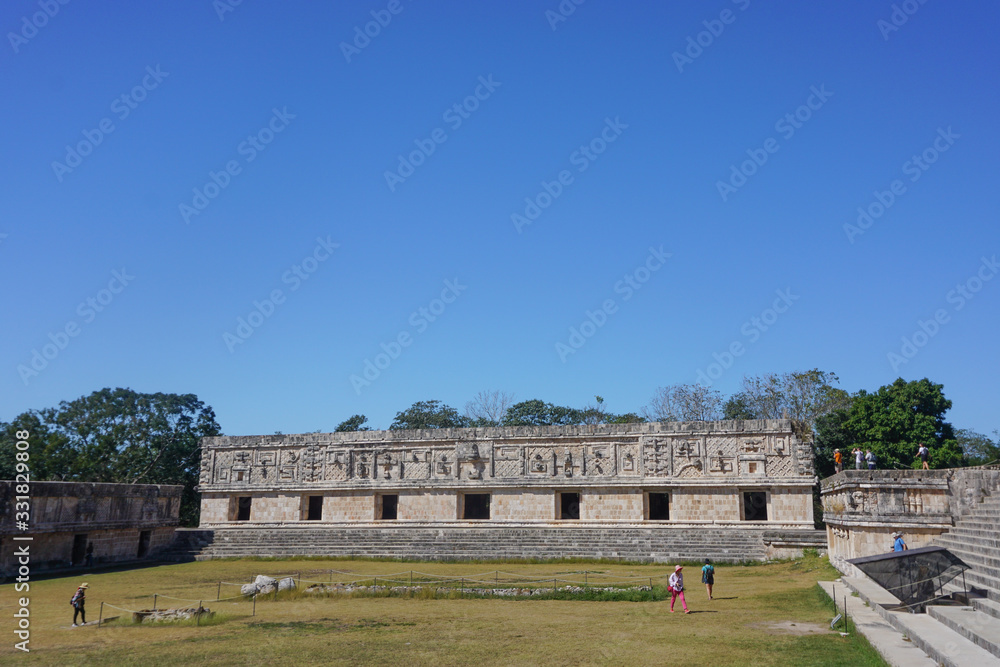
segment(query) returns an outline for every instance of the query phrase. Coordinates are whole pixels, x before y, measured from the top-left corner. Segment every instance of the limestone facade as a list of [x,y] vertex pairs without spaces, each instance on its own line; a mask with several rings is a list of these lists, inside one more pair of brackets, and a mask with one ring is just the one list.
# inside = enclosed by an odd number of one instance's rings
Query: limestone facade
[[[31,570],[48,569],[83,564],[88,546],[93,545],[92,557],[94,565],[154,555],[171,544],[178,525],[182,486],[55,482],[31,482],[29,486],[29,517],[27,530],[19,530],[15,522],[18,485],[13,482],[0,482],[0,567],[4,573],[15,572],[18,566],[14,550],[29,546]],[[28,537],[32,539],[14,541],[13,537]]]
[[821,481],[821,496],[826,527],[830,562],[843,571],[858,574],[846,560],[892,551],[893,532],[903,532],[908,548],[928,547],[936,537],[952,528],[955,519],[970,511],[986,494],[1000,492],[1000,470],[985,468],[959,468],[935,470],[847,470]]
[[563,522],[607,524],[726,525],[762,525],[780,528],[813,528],[812,490],[816,482],[810,436],[788,420],[613,424],[584,426],[447,429],[260,436],[221,436],[202,439],[201,527],[353,524],[358,523],[540,523]]

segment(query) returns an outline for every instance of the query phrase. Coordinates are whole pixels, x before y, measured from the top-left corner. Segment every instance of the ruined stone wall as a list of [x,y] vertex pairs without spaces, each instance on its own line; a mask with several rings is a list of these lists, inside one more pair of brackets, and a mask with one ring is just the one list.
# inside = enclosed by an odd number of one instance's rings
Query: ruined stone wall
[[[138,558],[141,532],[150,534],[145,556],[152,556],[171,544],[178,523],[182,487],[170,485],[141,485],[59,482],[31,482],[30,487],[30,517],[27,530],[19,530],[15,523],[16,485],[12,482],[0,482],[0,541],[3,545],[0,555],[0,571],[8,574],[18,568],[12,545],[29,545],[32,570],[64,567],[72,564],[74,543],[78,536],[84,545],[93,544],[94,565]],[[9,535],[30,536],[32,541],[18,542],[8,539]]]
[[430,490],[422,491],[408,490],[400,493],[398,516],[399,521],[457,521],[459,511],[458,502],[460,498],[456,494],[443,490]]

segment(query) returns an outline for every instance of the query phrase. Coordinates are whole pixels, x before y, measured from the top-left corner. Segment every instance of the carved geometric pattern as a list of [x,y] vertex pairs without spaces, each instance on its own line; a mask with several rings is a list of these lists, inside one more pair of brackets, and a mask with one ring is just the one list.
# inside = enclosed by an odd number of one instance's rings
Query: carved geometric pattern
[[408,460],[404,462],[404,470],[403,475],[405,479],[428,479],[429,463],[425,461],[416,461]]
[[792,457],[788,456],[768,456],[766,461],[767,475],[771,477],[785,477],[797,475]]
[[519,477],[521,474],[521,462],[518,460],[498,460],[494,462],[494,475],[497,477]]

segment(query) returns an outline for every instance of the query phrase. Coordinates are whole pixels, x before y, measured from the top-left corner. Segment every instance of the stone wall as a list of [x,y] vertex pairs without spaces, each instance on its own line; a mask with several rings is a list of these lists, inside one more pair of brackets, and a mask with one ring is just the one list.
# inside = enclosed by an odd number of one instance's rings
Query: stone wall
[[952,528],[955,519],[970,511],[985,495],[1000,492],[1000,470],[985,468],[959,468],[935,470],[848,470],[821,481],[821,493],[831,562],[842,571],[857,574],[847,560],[892,551],[892,532],[904,532],[904,539],[910,548],[928,546],[936,537]]
[[[74,544],[93,545],[93,562],[98,564],[139,558],[141,534],[146,533],[145,556],[154,555],[170,545],[178,523],[182,486],[112,484],[65,482],[32,482],[29,487],[30,516],[27,530],[19,530],[15,522],[16,486],[14,482],[0,481],[0,568],[5,574],[16,570],[15,546],[29,545],[32,570],[64,567],[73,564]],[[7,536],[32,537],[31,541],[15,542]]]
[[648,518],[648,491],[670,494],[670,522],[743,522],[743,491],[765,492],[768,504],[768,522],[791,528],[812,528],[812,491],[815,481],[811,443],[795,423],[787,420],[760,420],[470,429],[450,429],[204,438],[199,491],[203,494],[201,523],[203,527],[234,525],[237,497],[253,497],[250,524],[285,524],[304,520],[303,504],[309,495],[325,495],[323,522],[364,522],[378,519],[382,494],[399,494],[397,521],[460,522],[466,493],[491,494],[490,521],[547,522],[561,518],[560,493],[580,493],[580,520],[613,523],[642,522]]

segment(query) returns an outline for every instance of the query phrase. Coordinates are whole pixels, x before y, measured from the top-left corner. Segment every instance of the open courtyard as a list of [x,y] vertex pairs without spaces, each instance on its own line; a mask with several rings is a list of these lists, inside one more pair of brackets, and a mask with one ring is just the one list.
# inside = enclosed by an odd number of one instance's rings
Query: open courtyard
[[[709,600],[696,563],[685,565],[686,592],[691,614],[683,615],[679,599],[672,615],[665,585],[673,566],[583,562],[513,563],[459,563],[356,560],[216,560],[49,579],[31,582],[31,653],[19,655],[19,662],[34,665],[143,665],[158,664],[243,665],[288,664],[377,665],[743,665],[885,665],[866,641],[853,633],[846,637],[829,629],[834,607],[815,582],[839,577],[824,557],[809,556],[789,562],[718,567],[713,600]],[[634,589],[617,596],[647,601],[599,601],[588,599],[475,598],[468,593],[473,581],[523,582],[534,579],[539,583],[522,587],[557,588],[557,595],[572,597],[572,582],[586,581],[589,589],[616,586]],[[442,580],[416,591],[387,594],[384,589],[335,595],[305,593],[307,582],[356,582],[371,585],[376,576],[407,583],[412,571],[415,583]],[[197,607],[200,600],[215,616],[174,623],[132,624],[130,610],[152,609],[155,595],[157,608]],[[259,574],[292,577],[301,582],[296,590],[258,596],[256,603],[239,596],[239,586]],[[103,600],[105,617],[119,617],[106,626],[71,627],[69,598],[81,581],[88,581],[87,621],[96,621]],[[14,595],[12,584],[0,587],[7,608]]]

